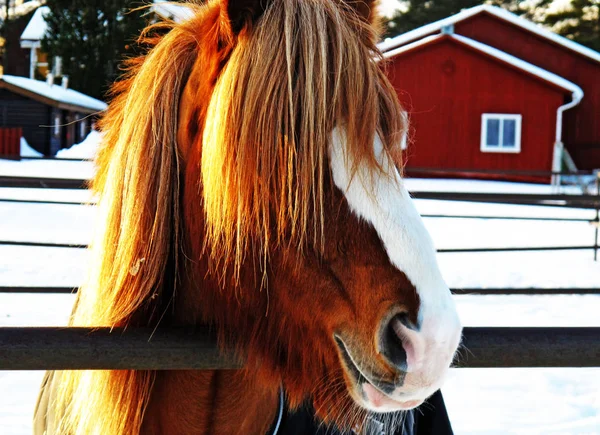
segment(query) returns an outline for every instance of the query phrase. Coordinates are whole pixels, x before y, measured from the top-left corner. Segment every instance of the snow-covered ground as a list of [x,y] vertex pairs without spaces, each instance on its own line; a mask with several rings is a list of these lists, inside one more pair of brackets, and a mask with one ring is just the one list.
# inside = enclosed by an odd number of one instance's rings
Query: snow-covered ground
[[[444,393],[456,434],[600,434],[600,369],[456,369],[451,371]],[[440,254],[438,260],[450,287],[596,287],[600,285],[600,262],[595,264],[591,250],[557,252],[487,253]],[[458,296],[456,300],[464,326],[600,326],[600,296]],[[462,247],[581,245],[593,245],[594,228],[585,222],[506,221],[498,220],[425,218],[426,224],[439,248]],[[0,240],[38,241],[83,244],[88,243],[96,212],[92,206],[0,203]],[[77,249],[0,246],[0,286],[77,286],[83,280],[87,259],[86,251]],[[0,372],[0,435],[22,435],[31,433],[31,416],[41,376],[41,372]],[[0,294],[0,326],[65,325],[73,300],[73,295],[16,295]],[[498,205],[419,200],[417,206],[422,214],[498,215],[594,218],[594,213],[589,211],[512,205]],[[53,176],[63,178],[86,178],[92,175],[93,167],[90,162],[58,162],[38,161],[0,162],[0,174]],[[552,187],[521,184],[439,180],[407,180],[408,187],[415,190],[439,189],[442,185],[454,190],[474,191],[551,192]],[[83,191],[0,188],[0,198],[19,198],[82,201],[90,200],[88,192]]]

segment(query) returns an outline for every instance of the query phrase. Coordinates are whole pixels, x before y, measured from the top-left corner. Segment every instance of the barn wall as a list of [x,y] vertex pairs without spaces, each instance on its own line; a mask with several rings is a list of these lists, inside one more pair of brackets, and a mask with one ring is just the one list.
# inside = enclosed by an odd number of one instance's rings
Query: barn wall
[[600,63],[594,61],[512,24],[486,13],[481,13],[456,24],[455,32],[492,46],[557,74],[577,84],[583,89],[585,96],[578,106],[565,112],[564,141],[578,166],[582,169],[600,168]]
[[[448,38],[424,47],[395,57],[387,66],[387,72],[404,106],[410,112],[412,141],[406,153],[408,167],[505,170],[551,171],[557,107],[563,104],[564,96],[563,91],[479,53],[473,51]],[[522,115],[521,154],[486,153],[480,152],[481,117],[482,113],[514,113]]]
[[27,98],[11,92],[5,89],[0,89],[0,127],[22,127],[23,131],[23,135],[29,144],[36,150],[45,154],[50,154],[49,144],[50,128],[44,127],[49,125],[49,116],[50,108],[42,103]]

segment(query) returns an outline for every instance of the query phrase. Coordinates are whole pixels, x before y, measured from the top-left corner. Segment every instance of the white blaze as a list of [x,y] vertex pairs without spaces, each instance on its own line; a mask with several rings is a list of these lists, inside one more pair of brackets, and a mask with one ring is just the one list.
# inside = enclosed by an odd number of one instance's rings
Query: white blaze
[[417,290],[420,300],[418,319],[420,330],[411,334],[416,341],[414,345],[419,351],[413,356],[419,363],[409,369],[405,384],[408,389],[412,383],[419,384],[420,393],[426,387],[428,395],[434,392],[440,385],[460,340],[461,328],[453,299],[442,277],[437,263],[434,245],[408,192],[403,185],[399,172],[383,147],[381,140],[377,137],[374,145],[376,157],[388,176],[375,174],[364,164],[359,164],[355,176],[351,178],[352,160],[347,156],[345,134],[339,129],[334,129],[330,149],[330,161],[334,183],[343,192],[351,210],[374,227],[383,243],[392,264],[405,274]]

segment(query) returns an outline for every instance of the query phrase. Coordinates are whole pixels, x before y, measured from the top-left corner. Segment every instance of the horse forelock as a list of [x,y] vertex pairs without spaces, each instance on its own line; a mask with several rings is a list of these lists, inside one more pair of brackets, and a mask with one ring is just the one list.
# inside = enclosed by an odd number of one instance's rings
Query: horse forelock
[[375,172],[382,172],[373,149],[375,135],[380,136],[387,151],[393,154],[405,129],[404,120],[394,92],[381,70],[371,27],[343,2],[282,0],[270,2],[257,24],[241,34],[216,84],[208,109],[202,139],[201,177],[206,223],[206,248],[218,272],[233,268],[233,281],[227,285],[238,285],[240,265],[250,256],[263,258],[263,275],[270,249],[290,243],[302,249],[307,246],[319,247],[327,242],[322,225],[327,206],[324,202],[324,187],[329,174],[328,149],[334,127],[342,126],[347,134],[348,154],[354,162],[367,164]]

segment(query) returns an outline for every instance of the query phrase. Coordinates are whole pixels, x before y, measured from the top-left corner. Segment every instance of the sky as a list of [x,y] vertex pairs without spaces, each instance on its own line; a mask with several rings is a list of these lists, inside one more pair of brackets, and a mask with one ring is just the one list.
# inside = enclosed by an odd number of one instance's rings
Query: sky
[[396,0],[381,0],[381,9],[383,14],[388,16],[391,15],[398,6],[400,1]]

